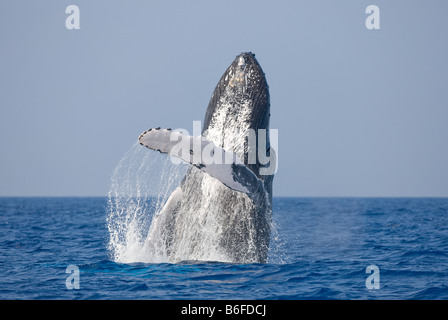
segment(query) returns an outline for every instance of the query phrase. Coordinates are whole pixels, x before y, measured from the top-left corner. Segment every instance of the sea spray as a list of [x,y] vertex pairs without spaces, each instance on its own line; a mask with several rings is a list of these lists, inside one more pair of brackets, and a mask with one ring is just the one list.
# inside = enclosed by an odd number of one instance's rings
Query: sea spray
[[[108,209],[107,226],[109,233],[109,241],[108,248],[111,260],[121,263],[141,262],[146,263],[170,263],[185,260],[200,260],[229,261],[228,256],[221,250],[223,227],[224,222],[219,217],[220,206],[215,191],[226,187],[213,178],[186,164],[176,165],[170,161],[170,157],[142,147],[136,142],[125,154],[113,172],[108,200]],[[163,210],[168,200],[185,176],[187,170],[193,170],[190,177],[183,182],[185,190],[195,190],[190,184],[195,184],[195,180],[203,181],[200,186],[203,192],[183,195],[191,199],[196,204],[189,210],[192,214],[186,215],[183,220],[179,221],[184,227],[182,238],[172,252],[167,252],[166,240],[168,238]],[[252,210],[243,199],[246,195],[237,193],[233,202],[225,205],[232,208],[235,215],[233,219],[242,219],[246,222],[252,244],[255,240],[253,221],[247,214]],[[272,222],[270,247],[268,263],[283,264],[285,259],[280,255],[282,242],[278,234],[276,224]],[[248,251],[256,250],[255,244],[248,247]],[[245,231],[241,229],[238,233],[243,235]],[[197,179],[196,175],[201,175],[202,179]]]
[[118,164],[113,173],[108,198],[108,208],[107,226],[109,233],[109,240],[108,249],[112,260],[121,263],[144,262],[167,262],[163,251],[149,250],[147,240],[150,227],[153,218],[163,207],[166,201],[172,192],[178,185],[185,173],[186,165],[173,165],[169,158],[154,151],[148,151],[136,143],[125,154]]

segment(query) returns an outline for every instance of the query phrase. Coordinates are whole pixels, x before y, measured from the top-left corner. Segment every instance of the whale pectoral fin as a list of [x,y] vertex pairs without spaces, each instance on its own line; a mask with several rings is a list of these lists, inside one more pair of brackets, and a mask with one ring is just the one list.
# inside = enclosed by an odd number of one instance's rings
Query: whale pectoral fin
[[[200,145],[201,141],[201,137],[194,137],[186,135],[179,131],[174,131],[170,129],[162,129],[159,127],[157,128],[149,129],[141,134],[139,137],[139,142],[141,145],[153,150],[168,154],[189,163],[200,163],[196,158],[201,155]],[[199,143],[199,149],[196,148]]]
[[146,131],[140,135],[139,140],[140,144],[150,149],[171,155],[191,164],[197,168],[215,178],[231,189],[236,191],[245,193],[250,195],[260,191],[263,187],[263,183],[238,157],[235,153],[227,151],[222,148],[215,146],[213,142],[207,140],[201,136],[196,137],[185,135],[180,132],[167,129],[154,128]]
[[256,194],[264,188],[263,183],[248,167],[243,164],[234,163],[230,164],[222,163],[224,164],[216,164],[212,163],[207,165],[203,164],[194,164],[192,165],[207,173],[218,180],[226,186],[235,191],[241,192],[249,195]]
[[144,146],[150,149],[164,153],[170,153],[173,146],[179,142],[177,141],[171,141],[172,138],[171,135],[174,132],[169,129],[163,129],[159,128],[152,128],[142,133],[139,137],[139,143]]

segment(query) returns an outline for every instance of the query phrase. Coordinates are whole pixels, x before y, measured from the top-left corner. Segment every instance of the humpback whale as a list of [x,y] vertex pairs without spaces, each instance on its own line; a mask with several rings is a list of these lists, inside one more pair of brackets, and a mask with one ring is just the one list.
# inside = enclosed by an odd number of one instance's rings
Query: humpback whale
[[186,174],[179,186],[173,191],[163,208],[153,218],[148,234],[147,245],[149,249],[165,255],[170,263],[189,260],[216,261],[239,263],[264,263],[267,259],[270,240],[272,212],[272,191],[275,163],[275,149],[271,148],[269,136],[270,104],[269,90],[265,75],[253,53],[247,52],[238,55],[222,76],[215,88],[206,111],[201,135],[197,137],[189,136],[179,131],[157,127],[143,132],[139,137],[140,144],[146,147],[181,159],[190,164]]

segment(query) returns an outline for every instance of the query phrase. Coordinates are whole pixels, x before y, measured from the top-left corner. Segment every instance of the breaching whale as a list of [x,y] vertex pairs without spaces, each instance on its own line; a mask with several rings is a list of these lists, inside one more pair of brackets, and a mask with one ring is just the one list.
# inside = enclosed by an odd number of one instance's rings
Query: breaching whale
[[220,261],[238,263],[263,263],[267,261],[271,230],[272,202],[272,184],[276,166],[275,159],[275,151],[270,145],[269,136],[270,102],[269,91],[265,76],[254,54],[249,52],[238,55],[222,76],[214,90],[206,112],[201,135],[197,137],[189,136],[175,130],[155,128],[143,132],[139,137],[140,144],[148,148],[180,158],[191,165],[182,181],[168,199],[162,210],[153,217],[147,241],[148,250],[156,251],[165,255],[169,262],[192,260]]

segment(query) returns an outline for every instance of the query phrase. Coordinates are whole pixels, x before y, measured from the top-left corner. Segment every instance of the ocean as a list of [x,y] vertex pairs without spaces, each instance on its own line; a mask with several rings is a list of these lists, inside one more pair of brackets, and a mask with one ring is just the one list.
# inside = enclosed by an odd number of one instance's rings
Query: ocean
[[268,262],[264,264],[237,264],[217,262],[189,261],[178,263],[116,262],[110,248],[110,231],[108,227],[108,198],[84,198],[2,197],[0,203],[0,299],[27,300],[79,299],[84,300],[172,299],[251,300],[312,299],[367,300],[448,299],[448,198],[275,198],[273,204],[274,231]]

